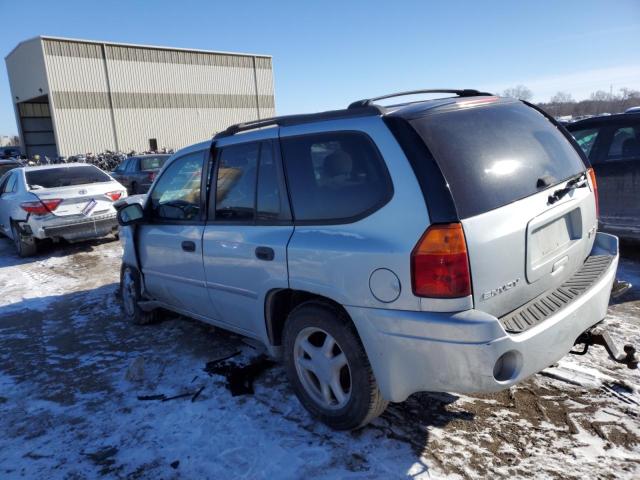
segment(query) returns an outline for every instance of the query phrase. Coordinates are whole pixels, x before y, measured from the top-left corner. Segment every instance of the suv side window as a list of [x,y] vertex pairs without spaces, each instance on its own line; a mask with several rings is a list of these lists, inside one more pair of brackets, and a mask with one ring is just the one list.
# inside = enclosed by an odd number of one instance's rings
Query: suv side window
[[640,136],[640,128],[629,126],[618,128],[614,131],[609,149],[606,158],[607,162],[626,160],[639,157],[640,155],[640,144],[639,140]]
[[295,221],[306,223],[345,223],[364,216],[379,208],[389,200],[394,192],[385,163],[373,142],[365,133],[346,131],[314,134],[283,138],[281,143]]
[[135,157],[130,159],[126,167],[125,171],[130,172],[134,172],[137,170],[136,167],[139,160],[139,159]]
[[168,221],[199,221],[201,209],[201,184],[204,154],[201,151],[187,154],[177,159],[165,170],[151,193],[150,202],[150,207],[153,219]]
[[229,221],[252,221],[254,217],[254,211],[258,159],[260,148],[260,142],[253,142],[228,146],[221,149],[218,156],[215,209],[215,219]]
[[210,211],[210,216],[218,221],[268,224],[289,222],[291,218],[287,199],[284,193],[284,176],[274,148],[274,141],[264,140],[220,147],[217,154],[216,193],[214,211]]
[[130,161],[130,159],[126,159],[120,163],[114,171],[115,172],[120,173],[125,171]]
[[290,220],[290,213],[287,199],[281,187],[285,184],[282,171],[279,162],[276,161],[273,142],[262,142],[261,148],[257,182],[256,205],[256,218],[258,222],[268,222],[276,220]]
[[600,128],[589,128],[589,129],[574,131],[576,132],[571,132],[579,146],[581,147],[587,157],[590,158],[591,152],[600,132]]

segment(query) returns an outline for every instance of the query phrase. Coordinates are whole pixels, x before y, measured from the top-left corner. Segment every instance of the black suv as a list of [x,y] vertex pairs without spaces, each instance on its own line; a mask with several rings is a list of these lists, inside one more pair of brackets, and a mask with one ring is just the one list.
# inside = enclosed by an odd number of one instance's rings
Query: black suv
[[566,126],[588,157],[595,171],[598,181],[600,229],[627,239],[640,240],[640,113],[626,113],[585,119]]

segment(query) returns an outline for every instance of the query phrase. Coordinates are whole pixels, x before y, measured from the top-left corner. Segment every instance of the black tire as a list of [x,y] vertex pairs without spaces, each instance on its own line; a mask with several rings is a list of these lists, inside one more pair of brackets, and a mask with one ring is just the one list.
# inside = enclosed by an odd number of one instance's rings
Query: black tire
[[17,224],[13,221],[11,225],[12,232],[13,242],[16,248],[18,255],[23,258],[28,257],[34,256],[37,252],[37,246],[35,238],[32,237],[24,238],[24,236],[20,234]]
[[155,322],[157,318],[157,313],[155,310],[148,312],[144,311],[138,306],[138,302],[142,299],[140,276],[136,268],[126,265],[122,265],[121,269],[120,284],[120,292],[123,305],[123,311],[127,319],[131,322],[137,325],[147,325]]
[[137,190],[138,190],[136,181],[131,183],[130,191],[129,195],[134,195],[138,193]]
[[[384,412],[389,402],[383,399],[364,349],[352,323],[344,311],[327,303],[318,301],[309,301],[298,306],[289,315],[284,327],[283,338],[285,367],[291,384],[302,405],[314,416],[332,428],[339,430],[359,429]],[[327,408],[316,400],[305,385],[310,383],[300,376],[305,374],[299,372],[296,357],[299,351],[295,339],[314,329],[328,334],[335,340],[337,351],[346,355],[350,391],[346,404],[339,408]],[[339,404],[338,397],[331,393],[332,398]]]

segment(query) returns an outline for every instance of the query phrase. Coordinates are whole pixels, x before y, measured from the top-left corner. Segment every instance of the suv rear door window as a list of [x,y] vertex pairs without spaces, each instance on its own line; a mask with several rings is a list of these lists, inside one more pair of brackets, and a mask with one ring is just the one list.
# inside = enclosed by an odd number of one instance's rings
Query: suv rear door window
[[254,220],[254,212],[256,185],[258,159],[260,148],[260,142],[243,143],[222,148],[218,157],[218,163],[216,189],[215,216],[216,220],[249,221]]
[[640,128],[628,126],[616,129],[613,134],[612,140],[606,159],[607,162],[632,159],[640,156],[640,143],[638,140],[640,137]]
[[52,188],[110,182],[112,179],[97,167],[90,165],[85,166],[80,166],[62,167],[38,170],[26,171],[25,174],[27,183],[30,189],[48,188]]
[[388,172],[377,148],[368,136],[359,132],[326,132],[285,138],[281,139],[284,163],[292,202],[293,212],[296,222],[315,223],[338,223],[348,221],[365,215],[380,207],[390,199],[393,191]]
[[590,128],[588,129],[571,132],[579,146],[581,147],[587,157],[589,158],[600,132],[600,128]]
[[[539,112],[519,102],[434,112],[410,122],[432,153],[450,188],[460,218],[468,218],[500,207],[536,193],[570,178],[585,170],[582,159],[562,133]],[[545,187],[537,188],[538,179],[544,179]]]
[[175,220],[182,221],[193,221],[200,220],[201,202],[201,183],[204,153],[200,151],[184,155],[171,163],[158,180],[151,194],[150,200],[152,212],[152,216],[156,219],[167,221]]

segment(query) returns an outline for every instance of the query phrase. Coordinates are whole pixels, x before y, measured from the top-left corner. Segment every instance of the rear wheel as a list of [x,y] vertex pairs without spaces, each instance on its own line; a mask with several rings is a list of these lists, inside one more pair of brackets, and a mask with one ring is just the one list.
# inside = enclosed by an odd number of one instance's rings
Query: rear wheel
[[137,325],[146,325],[154,322],[157,316],[156,311],[152,311],[148,312],[144,311],[139,307],[138,302],[142,299],[140,278],[139,273],[136,269],[127,265],[123,265],[121,269],[121,280],[120,284],[121,296],[124,312],[128,320]]
[[25,236],[21,234],[19,230],[18,226],[15,222],[11,225],[13,241],[16,248],[17,252],[20,257],[29,257],[35,255],[37,252],[37,248],[36,241],[33,237],[29,236]]
[[136,182],[132,182],[130,188],[130,195],[134,195],[138,193],[137,191],[138,189]]
[[313,301],[302,304],[290,314],[285,325],[283,340],[286,370],[290,381],[299,400],[308,411],[332,428],[344,430],[362,427],[384,411],[388,403],[382,397],[363,347],[350,321],[344,312],[326,303]]

